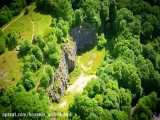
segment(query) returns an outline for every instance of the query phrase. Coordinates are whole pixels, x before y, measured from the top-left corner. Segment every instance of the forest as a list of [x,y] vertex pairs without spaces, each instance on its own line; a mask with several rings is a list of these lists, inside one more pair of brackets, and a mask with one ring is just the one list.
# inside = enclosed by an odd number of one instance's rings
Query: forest
[[160,0],[0,0],[0,120],[159,120],[160,118]]

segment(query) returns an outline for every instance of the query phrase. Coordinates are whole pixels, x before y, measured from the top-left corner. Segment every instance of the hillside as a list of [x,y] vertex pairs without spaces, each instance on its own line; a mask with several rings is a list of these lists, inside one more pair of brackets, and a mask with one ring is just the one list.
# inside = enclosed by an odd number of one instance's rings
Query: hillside
[[0,119],[13,120],[103,120],[158,120],[160,115],[160,1],[156,0],[66,0],[2,0],[0,7],[0,98]]

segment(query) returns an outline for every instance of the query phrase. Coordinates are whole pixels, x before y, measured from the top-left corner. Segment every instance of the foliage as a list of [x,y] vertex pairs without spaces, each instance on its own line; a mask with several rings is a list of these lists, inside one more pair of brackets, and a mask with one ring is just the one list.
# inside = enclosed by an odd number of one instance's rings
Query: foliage
[[14,33],[8,33],[6,39],[6,44],[9,50],[11,50],[15,48],[17,44],[18,35],[17,34],[13,32]]
[[91,99],[86,96],[77,96],[75,100],[75,104],[71,106],[73,107],[70,108],[70,110],[73,114],[74,115],[73,118],[71,119],[75,118],[74,116],[78,116],[76,115],[80,116],[81,119],[94,120],[100,119],[101,120],[105,119],[112,120],[112,117],[110,113],[108,113],[110,112],[106,110],[102,110],[104,109],[98,106],[97,105],[96,101]]
[[101,48],[105,47],[107,40],[105,38],[104,34],[100,34],[102,35],[98,36],[98,46],[97,44],[98,49],[103,49]]
[[85,17],[83,11],[84,13],[83,9],[76,9],[74,12],[74,16],[75,18],[73,22],[73,26],[75,26],[83,24],[84,20]]
[[41,73],[40,86],[41,86],[45,88],[46,89],[48,87],[51,80],[52,78],[53,80],[52,75],[53,77],[53,72],[54,72],[52,67],[50,65],[46,65],[45,67],[44,65],[44,69],[42,75]]
[[116,17],[118,24],[118,32],[120,32],[120,33],[126,30],[127,29],[129,29],[130,32],[136,35],[140,35],[141,29],[141,22],[139,17],[138,16],[134,16],[132,12],[126,8],[123,8],[117,11],[117,19]]
[[112,110],[111,112],[113,117],[113,120],[129,120],[128,116],[125,112],[116,110]]
[[85,12],[85,16],[86,16],[84,20],[86,22],[92,25],[98,30],[101,25],[100,14],[99,15],[100,9],[100,4],[99,0],[86,0],[84,3],[83,1],[82,8]]
[[25,72],[23,76],[23,84],[24,88],[28,91],[34,88],[35,86],[35,85],[32,75],[34,73],[30,72]]
[[[33,42],[31,43],[27,41],[23,41],[20,46],[20,50],[19,54],[23,61],[23,83],[22,83],[27,91],[31,90],[32,89],[36,86],[38,80],[39,81],[40,81],[39,87],[42,87],[46,89],[49,85],[51,81],[54,74],[54,68],[57,68],[58,64],[59,66],[60,54],[60,50],[59,45],[58,45],[56,40],[57,40],[56,36],[52,33],[50,33],[43,38],[39,37],[39,36],[34,38]],[[36,74],[33,74],[34,73]]]
[[19,56],[23,56],[28,54],[26,53],[30,53],[28,52],[30,51],[32,46],[30,42],[28,41],[23,41],[25,42],[21,42],[20,45],[19,52]]
[[58,18],[60,18],[60,17],[64,19],[65,20],[69,20],[67,21],[71,20],[72,14],[72,10],[71,1],[69,0],[59,0],[61,1],[57,0],[46,0],[48,1],[44,0],[36,0],[36,4],[38,9],[41,10],[42,10],[46,11],[52,15],[53,15]]
[[0,26],[4,25],[5,24],[11,20],[12,16],[10,9],[6,6],[3,6],[0,10]]
[[1,0],[0,11],[0,26],[1,26],[9,22],[13,17],[14,16],[18,15],[27,4],[29,4],[35,0]]
[[0,30],[0,54],[4,52],[5,50],[6,45],[6,41],[4,33]]
[[[35,37],[32,42],[22,41],[19,48],[19,56],[23,62],[22,77],[22,81],[17,84],[16,89],[4,94],[0,97],[0,103],[2,107],[6,107],[12,112],[41,112],[48,113],[48,100],[44,95],[47,88],[52,80],[56,68],[58,67],[61,53],[60,45],[61,46],[70,39],[69,33],[72,28],[73,27],[90,24],[90,26],[97,31],[98,42],[97,47],[99,49],[105,48],[106,56],[102,65],[96,73],[97,79],[90,81],[81,95],[75,97],[75,101],[71,105],[69,110],[72,114],[69,119],[78,120],[126,120],[130,119],[137,120],[150,120],[155,112],[158,112],[159,97],[160,89],[160,40],[160,8],[158,0],[96,0],[36,0],[37,9],[42,13],[51,14],[53,18],[51,24],[52,30],[43,37]],[[20,13],[23,8],[33,0],[2,0],[0,7],[0,26],[4,25],[12,19],[12,17]],[[17,44],[17,37],[14,32],[5,36],[0,30],[0,53],[4,53],[6,46],[11,50],[15,48]],[[80,59],[80,62],[88,63],[88,58],[94,54],[89,54],[84,60]],[[35,86],[38,92],[33,90]],[[88,68],[91,65],[85,64]],[[29,12],[24,18],[29,16]],[[44,120],[48,118],[40,118]],[[28,21],[27,24],[29,26]]]
[[83,0],[71,0],[72,6],[73,9],[77,9],[80,8],[83,2]]
[[[40,99],[40,97],[37,93],[25,92],[17,92],[13,97],[12,104],[11,109],[12,107],[12,112],[21,113],[40,113],[43,115],[38,117],[40,118],[38,119],[42,119],[44,120],[48,119],[48,115],[47,115],[49,111],[48,106],[48,99],[45,97],[44,97]],[[32,119],[30,120],[37,119],[36,117],[32,116],[28,116],[27,119]],[[26,119],[25,115],[24,117],[20,118],[17,117],[17,119],[23,119],[25,120]]]
[[152,117],[152,111],[153,113],[156,109],[158,100],[157,97],[157,96],[155,92],[152,93],[147,96],[145,96],[141,98],[136,106],[136,107],[133,113],[133,120],[143,120],[141,119],[146,120],[150,120]]
[[66,42],[68,36],[69,28],[69,23],[68,22],[63,20],[63,19],[58,20],[56,19],[52,19],[51,27],[52,26],[53,27],[53,31],[54,31],[57,38],[57,42],[60,43]]

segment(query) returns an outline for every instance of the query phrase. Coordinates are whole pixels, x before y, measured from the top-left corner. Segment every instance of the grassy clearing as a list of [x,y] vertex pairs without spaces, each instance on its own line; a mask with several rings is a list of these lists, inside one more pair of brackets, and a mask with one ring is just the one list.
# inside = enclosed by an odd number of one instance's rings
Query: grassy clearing
[[[27,40],[31,40],[33,32],[33,26],[31,21],[33,21],[34,25],[34,31],[36,35],[42,35],[46,33],[46,31],[49,31],[50,27],[49,28],[51,21],[52,17],[50,15],[46,15],[36,12],[35,9],[36,8],[35,4],[33,4],[29,6],[29,13],[26,15],[24,15],[24,9],[21,13],[21,14],[16,17],[8,24],[3,27],[5,28],[4,31],[5,33],[14,32],[20,33],[22,39]],[[21,78],[21,72],[20,74],[21,67],[20,62],[17,57],[17,54],[15,50],[11,51],[7,51],[1,55],[0,56],[0,87],[6,87],[10,85],[12,85]]]
[[77,65],[74,70],[69,74],[69,83],[72,84],[73,84],[76,79],[78,79],[78,78],[81,73],[81,71],[79,67]]
[[105,52],[104,48],[103,50],[97,50],[96,46],[95,48],[90,51],[87,52],[82,54],[83,55],[77,56],[77,61],[76,65],[77,65],[75,69],[69,74],[69,80],[70,84],[73,84],[74,82],[79,76],[82,72],[86,74],[96,74],[97,69],[101,64],[105,56]]
[[95,48],[90,51],[89,51],[85,53],[80,56],[78,56],[78,63],[79,67],[83,70],[84,73],[89,74],[95,74],[97,69],[101,64],[105,56],[105,52],[104,48],[103,50],[97,50],[96,46]]
[[75,93],[70,94],[66,93],[65,96],[62,97],[60,103],[52,103],[50,107],[50,111],[51,109],[52,113],[56,113],[56,120],[68,120],[68,111],[69,107],[74,101],[74,96],[78,95]]
[[0,55],[0,88],[2,87],[4,88],[11,85],[15,84],[19,79],[20,81],[21,76],[20,67],[21,69],[21,64],[17,57],[17,55],[16,51],[6,51],[4,54]]
[[[42,35],[47,31],[49,31],[47,30],[51,28],[49,27],[51,22],[52,17],[50,15],[46,15],[39,13],[35,11],[36,7],[35,4],[33,4],[29,6],[29,13],[26,15],[24,15],[8,26],[4,31],[8,33],[9,32],[14,32],[12,31],[20,33],[23,39],[27,40],[31,40],[32,36],[33,28],[32,30],[33,25],[32,27],[32,23],[31,21],[35,22],[34,23],[35,29],[35,34],[38,35]],[[22,11],[23,13],[22,14],[25,12],[23,11]]]

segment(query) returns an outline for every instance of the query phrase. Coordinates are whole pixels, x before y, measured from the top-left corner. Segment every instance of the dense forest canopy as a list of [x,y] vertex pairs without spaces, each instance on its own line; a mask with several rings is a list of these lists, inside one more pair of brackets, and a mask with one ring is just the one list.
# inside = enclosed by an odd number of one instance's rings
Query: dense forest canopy
[[[42,14],[48,14],[52,16],[51,27],[44,36],[34,35],[32,41],[22,40],[20,33],[13,32],[9,33],[4,33],[3,28],[0,31],[0,54],[3,54],[7,51],[17,50],[17,55],[22,63],[22,75],[21,80],[11,87],[4,89],[0,89],[0,113],[25,113],[29,112],[34,113],[44,113],[45,115],[38,118],[39,119],[46,120],[51,119],[49,115],[53,112],[49,109],[50,104],[52,104],[47,92],[52,82],[56,92],[60,93],[59,84],[53,77],[58,69],[63,51],[63,46],[70,41],[76,42],[72,36],[71,31],[75,28],[79,27],[80,29],[84,26],[90,26],[96,33],[96,46],[92,43],[91,48],[96,47],[97,51],[104,49],[105,51],[105,58],[96,72],[96,78],[90,81],[84,89],[82,94],[79,94],[74,97],[74,102],[69,105],[69,110],[67,111],[69,115],[67,119],[72,120],[152,120],[160,114],[160,0],[1,0],[0,9],[0,26],[4,26],[16,16],[20,14],[24,11],[24,15],[29,13],[28,5],[35,4],[37,8],[34,10]],[[12,118],[9,119],[20,119],[26,120],[25,116]],[[26,119],[38,119],[32,116],[31,116]],[[89,51],[89,47],[85,47]]]

